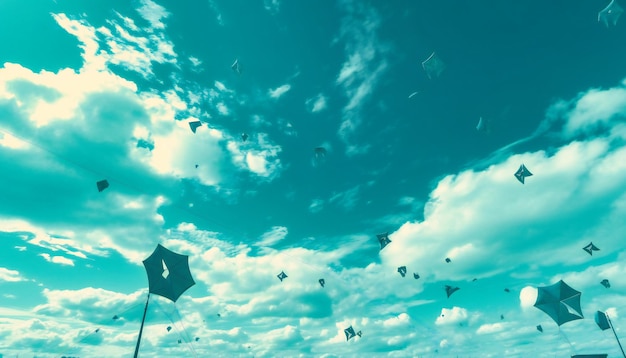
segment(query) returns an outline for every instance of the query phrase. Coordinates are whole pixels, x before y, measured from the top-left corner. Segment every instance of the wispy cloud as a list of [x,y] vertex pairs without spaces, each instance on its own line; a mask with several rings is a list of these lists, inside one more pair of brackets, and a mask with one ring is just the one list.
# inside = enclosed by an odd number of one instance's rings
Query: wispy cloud
[[286,238],[288,233],[288,229],[283,226],[273,226],[270,231],[264,233],[256,244],[257,246],[266,247],[272,246]]
[[263,0],[264,6],[265,9],[271,13],[274,14],[278,13],[280,9],[280,0]]
[[164,29],[165,27],[163,20],[169,17],[170,13],[163,7],[150,0],[141,0],[141,6],[137,10],[142,17],[148,21],[153,29]]
[[312,98],[307,99],[305,103],[307,110],[311,112],[312,113],[314,113],[322,111],[327,108],[327,98],[321,93],[316,96]]
[[286,93],[291,89],[291,85],[287,84],[285,84],[273,89],[269,89],[268,93],[271,98],[277,99],[284,95]]
[[378,38],[376,33],[381,23],[380,17],[375,8],[353,1],[344,1],[343,6],[348,14],[344,17],[341,30],[341,37],[345,42],[345,50],[346,58],[336,79],[336,83],[344,89],[348,102],[343,109],[342,121],[339,128],[338,134],[347,146],[346,153],[350,155],[363,153],[367,152],[369,147],[353,143],[352,136],[361,124],[362,118],[361,108],[375,89],[378,80],[388,66],[385,56],[387,47]]

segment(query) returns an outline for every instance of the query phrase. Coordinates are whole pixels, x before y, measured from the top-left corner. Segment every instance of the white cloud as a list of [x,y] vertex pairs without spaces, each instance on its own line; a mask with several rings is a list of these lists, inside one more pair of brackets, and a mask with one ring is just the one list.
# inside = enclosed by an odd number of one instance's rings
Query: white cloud
[[320,112],[321,111],[327,108],[327,98],[321,93],[316,96],[312,98],[307,99],[305,103],[308,110],[312,113]]
[[351,3],[345,7],[348,13],[343,20],[341,33],[341,37],[346,39],[345,53],[347,57],[336,79],[336,83],[344,89],[348,102],[343,109],[342,121],[339,128],[338,134],[347,146],[346,154],[350,155],[366,153],[370,147],[353,143],[352,136],[361,124],[362,120],[361,108],[374,90],[379,78],[387,68],[387,61],[385,57],[386,47],[379,40],[376,34],[381,22],[380,17],[375,8],[360,4]]
[[313,213],[316,213],[322,210],[324,206],[324,200],[320,199],[313,199],[310,205],[309,206],[309,211]]
[[168,11],[163,7],[150,0],[141,0],[141,6],[137,10],[142,17],[148,21],[151,25],[153,29],[164,29],[165,27],[162,21],[170,15]]
[[265,9],[271,13],[274,14],[278,13],[280,9],[280,1],[278,0],[263,0],[264,6]]
[[25,279],[20,275],[19,271],[9,269],[2,267],[0,267],[0,281],[11,282],[15,282],[24,281]]
[[270,231],[266,232],[262,235],[260,239],[255,245],[263,247],[268,246],[272,246],[277,243],[285,239],[288,233],[288,229],[283,226],[274,226]]
[[42,256],[46,261],[58,264],[70,266],[74,266],[74,264],[73,260],[67,258],[62,256],[50,256],[52,255],[45,253],[43,253],[39,255]]
[[449,325],[454,324],[463,323],[468,321],[469,317],[468,311],[464,308],[454,306],[452,309],[442,308],[440,316],[437,317],[435,324],[440,325]]
[[269,89],[268,93],[271,98],[277,99],[284,95],[286,93],[291,89],[291,85],[287,84],[285,84],[273,89]]
[[479,327],[476,332],[478,334],[490,334],[500,332],[504,330],[505,326],[504,324],[500,323],[494,323],[492,324],[484,324]]

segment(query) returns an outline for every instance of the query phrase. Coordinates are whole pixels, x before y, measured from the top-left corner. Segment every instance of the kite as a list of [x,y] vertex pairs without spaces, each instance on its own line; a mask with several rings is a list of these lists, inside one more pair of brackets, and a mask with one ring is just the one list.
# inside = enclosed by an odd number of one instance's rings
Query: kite
[[459,287],[455,287],[448,285],[446,285],[445,288],[446,293],[448,298],[455,292],[459,290],[460,289]]
[[345,336],[346,334],[346,339],[347,341],[355,336],[356,334],[352,326],[349,327],[345,329],[344,330]]
[[591,255],[593,251],[597,251],[601,250],[597,247],[591,242],[588,245],[583,248],[583,250],[584,250]]
[[600,282],[605,288],[609,288],[611,287],[610,283],[608,279],[604,279]]
[[543,329],[541,325],[537,325],[536,328],[539,332],[543,333]]
[[402,267],[398,267],[397,272],[403,277],[405,277],[407,271],[406,266],[400,266]]
[[285,271],[281,271],[281,273],[277,275],[278,279],[282,282],[284,279],[288,277],[284,272]]
[[172,327],[171,326],[167,326],[166,330],[169,332],[170,330],[171,332]]
[[237,58],[231,66],[231,69],[239,75],[241,75],[241,67],[238,61],[238,59]]
[[199,337],[195,337],[195,340],[196,342],[200,340],[200,338]]
[[355,333],[357,334],[356,335],[360,337],[362,337],[362,333],[363,332],[359,331]]
[[101,180],[96,183],[98,191],[101,192],[110,186],[107,180]]
[[242,133],[241,136],[242,141],[245,142],[246,142],[249,137],[249,135],[245,133]]
[[193,122],[189,122],[190,129],[191,129],[193,133],[196,133],[197,128],[201,126],[202,124],[202,122],[198,121],[191,121]]
[[221,317],[221,314],[219,313],[217,313],[217,317]]
[[422,62],[422,66],[426,73],[429,79],[431,79],[434,77],[439,77],[446,67],[444,63],[438,57],[434,51],[426,60]]
[[114,320],[116,320],[120,318],[116,315],[115,315],[111,318]]
[[420,275],[416,273],[413,273],[414,280],[415,279],[419,279],[420,277]]
[[611,328],[622,353],[622,355],[626,357],[626,354],[623,349],[618,337],[616,333],[613,325],[610,319],[606,313],[600,311],[596,311],[594,319],[599,328],[604,331],[610,328]]
[[517,179],[523,184],[524,184],[525,180],[525,178],[533,175],[525,166],[524,164],[521,164],[519,168],[515,174],[514,174]]
[[175,253],[158,244],[155,250],[148,258],[143,261],[147,273],[149,284],[149,292],[169,299],[174,302],[189,288],[196,284],[191,275],[188,262],[188,256]]
[[503,290],[508,293],[510,293],[510,289],[506,288]]
[[146,259],[143,262],[148,277],[149,287],[149,292],[142,319],[134,356],[136,358],[138,355],[142,333],[149,302],[150,294],[155,294],[169,299],[174,302],[188,289],[195,284],[190,272],[188,260],[188,256],[179,254],[171,251],[159,244],[158,244],[152,254]]
[[315,148],[314,149],[314,153],[316,158],[320,158],[325,157],[327,152],[326,148],[322,147],[317,147]]
[[583,318],[580,303],[581,292],[574,289],[561,280],[550,286],[538,287],[538,294],[534,306],[548,314],[559,326],[567,322]]
[[610,324],[609,323],[607,315],[603,312],[599,311],[597,311],[594,318],[596,323],[601,330],[605,330],[611,328]]
[[504,318],[503,314],[501,314],[500,317],[501,320],[505,319]]
[[609,23],[612,23],[613,26],[616,26],[618,20],[621,15],[624,11],[615,0],[612,0],[607,7],[602,10],[598,13],[598,22],[602,21],[606,27],[610,27]]
[[476,129],[478,132],[489,133],[490,133],[490,129],[491,130],[489,121],[483,119],[483,117],[480,117],[479,120],[478,125],[477,123]]
[[388,233],[383,233],[385,234],[378,234],[376,235],[381,247],[380,246],[380,250],[381,250],[387,246],[391,241],[388,236]]
[[325,285],[325,279],[322,278],[317,281],[320,283],[321,287],[324,287]]
[[450,263],[451,261],[451,259],[450,258],[446,258],[445,261],[446,263]]

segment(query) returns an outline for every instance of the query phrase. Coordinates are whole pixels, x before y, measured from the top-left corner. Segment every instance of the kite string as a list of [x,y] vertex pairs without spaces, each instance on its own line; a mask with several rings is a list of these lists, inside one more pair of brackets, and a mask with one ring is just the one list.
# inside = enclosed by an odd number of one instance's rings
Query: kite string
[[565,341],[569,344],[571,352],[575,354],[576,352],[576,350],[573,345],[570,341],[566,336],[559,326],[558,329],[558,334],[562,336]]
[[[105,320],[101,320],[100,323],[96,325],[90,324],[91,328],[95,327],[95,329],[92,329],[90,333],[81,338],[71,350],[65,352],[67,356],[67,354],[72,354],[81,349],[78,345],[91,336],[97,333],[99,333],[101,328],[104,326],[110,327],[105,323],[110,321],[112,318]],[[130,303],[128,307],[115,315],[121,318],[127,312],[139,306],[141,306],[144,304],[140,301],[137,303]]]
[[[190,336],[186,330],[182,321],[182,317],[179,312],[179,318],[177,322],[181,324],[183,331],[181,332],[173,318],[163,307],[157,300],[152,301],[158,305],[161,311],[168,319],[172,324],[178,333],[179,337],[182,337],[186,344],[188,349],[192,353],[194,357],[197,357],[197,353],[193,345],[192,345]],[[177,312],[179,311],[174,303],[174,307]]]

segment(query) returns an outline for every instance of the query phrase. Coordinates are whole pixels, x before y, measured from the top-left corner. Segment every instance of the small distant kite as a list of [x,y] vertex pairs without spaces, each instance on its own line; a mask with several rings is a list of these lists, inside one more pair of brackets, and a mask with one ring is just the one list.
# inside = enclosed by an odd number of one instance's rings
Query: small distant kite
[[483,119],[483,117],[480,117],[479,120],[478,125],[477,123],[476,129],[478,132],[489,133],[490,131],[490,126],[488,121]]
[[241,75],[241,67],[238,61],[238,59],[237,58],[231,66],[231,69],[239,75]]
[[195,341],[197,342],[201,339],[199,337],[195,337]]
[[346,336],[346,340],[348,341],[352,338],[355,337],[356,334],[352,326],[349,327],[345,329],[344,328],[344,332]]
[[600,282],[605,288],[609,288],[611,287],[610,283],[608,279],[604,279]]
[[202,122],[200,121],[192,121],[190,122],[189,123],[190,128],[194,134],[195,133],[196,133],[197,128],[201,126],[202,124]]
[[356,335],[360,337],[362,337],[362,332],[359,330],[360,331],[356,332]]
[[550,286],[538,287],[538,294],[534,306],[548,314],[559,326],[567,322],[583,318],[583,314],[581,310],[580,301],[581,293],[568,285],[564,281],[560,281]]
[[618,20],[624,10],[620,7],[616,0],[612,0],[607,7],[602,10],[598,13],[598,21],[604,23],[606,27],[611,26],[608,24],[612,23],[613,26],[616,26]]
[[448,298],[455,292],[459,290],[460,289],[459,287],[455,287],[448,285],[446,285],[445,288],[446,293]]
[[588,245],[583,248],[583,250],[584,250],[591,255],[593,251],[597,251],[601,250],[597,247],[591,242]]
[[431,79],[434,77],[439,77],[446,67],[442,60],[441,61],[434,51],[427,59],[422,62],[422,66],[426,73],[429,79]]
[[110,186],[107,180],[101,180],[96,183],[98,191],[101,192]]
[[169,333],[170,332],[172,328],[171,326],[167,326],[166,329]]
[[400,266],[402,267],[398,267],[397,272],[403,277],[405,277],[407,270],[406,266]]
[[525,183],[525,178],[533,175],[525,166],[524,164],[521,164],[519,168],[515,174],[514,174],[517,179],[523,184]]
[[506,288],[503,290],[508,293],[510,293],[510,289]]
[[382,234],[378,234],[376,235],[378,240],[379,240],[380,246],[380,250],[381,250],[387,246],[391,241],[388,236],[388,233],[384,233]]
[[539,332],[543,333],[543,329],[541,325],[537,325],[536,328]]
[[277,275],[278,279],[282,282],[284,279],[288,277],[284,272],[285,271],[280,271],[282,272]]
[[504,315],[502,313],[500,316],[501,321],[502,320],[504,319]]
[[316,158],[322,158],[326,156],[327,152],[326,148],[322,147],[317,147],[315,148],[314,149],[314,153]]
[[420,277],[421,276],[417,273],[413,273],[414,280],[415,279],[419,279]]
[[241,136],[242,141],[245,142],[246,142],[249,137],[249,135],[245,133],[242,133]]
[[115,315],[111,318],[114,320],[118,320],[120,318],[116,315]]
[[451,259],[450,258],[446,258],[445,261],[446,263],[450,263],[451,261]]
[[322,278],[318,280],[318,281],[322,288],[323,287],[325,286],[325,279]]

